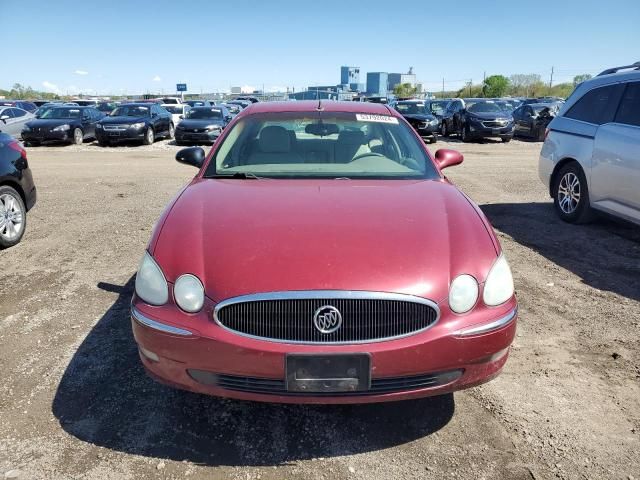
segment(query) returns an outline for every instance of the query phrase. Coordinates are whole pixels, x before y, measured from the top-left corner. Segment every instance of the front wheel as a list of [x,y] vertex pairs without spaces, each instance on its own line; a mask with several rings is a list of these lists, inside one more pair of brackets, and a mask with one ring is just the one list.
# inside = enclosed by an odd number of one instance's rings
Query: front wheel
[[433,144],[437,143],[437,135],[434,133],[432,137],[430,137],[429,142],[431,144]]
[[26,225],[26,208],[21,196],[16,190],[8,186],[0,186],[0,248],[6,248],[11,247],[19,243],[24,233]]
[[145,133],[144,140],[143,138],[143,143],[146,145],[152,145],[154,142],[155,138],[153,129],[150,126]]
[[76,145],[80,145],[83,143],[84,137],[82,130],[79,128],[75,128],[73,131],[72,143]]
[[553,187],[554,206],[559,217],[564,221],[570,223],[587,223],[592,219],[593,215],[590,205],[588,188],[586,178],[582,169],[577,163],[571,163],[564,166],[557,175]]
[[509,136],[505,137],[501,137],[502,142],[505,143],[509,143],[511,141],[513,137],[512,136]]
[[461,140],[466,143],[470,142],[471,140],[470,134],[469,133],[468,128],[466,125],[461,127]]
[[441,135],[444,137],[448,137],[449,135],[449,133],[447,127],[446,122],[443,122],[441,126]]

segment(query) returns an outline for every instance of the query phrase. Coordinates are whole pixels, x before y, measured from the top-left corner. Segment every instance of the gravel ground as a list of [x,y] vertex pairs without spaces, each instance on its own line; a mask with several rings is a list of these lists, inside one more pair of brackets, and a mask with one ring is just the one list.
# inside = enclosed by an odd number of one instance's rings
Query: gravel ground
[[452,179],[481,206],[498,232],[514,272],[520,304],[519,330],[503,375],[482,387],[433,399],[368,406],[286,406],[230,401],[171,390],[148,379],[140,366],[130,330],[128,308],[134,274],[153,224],[164,206],[196,170],[173,161],[176,147],[163,140],[150,147],[134,146],[103,149],[94,145],[29,148],[29,157],[39,191],[38,205],[29,213],[27,232],[20,246],[0,252],[0,366],[0,478],[39,479],[201,479],[337,479],[472,478],[477,479],[640,478],[640,228],[603,219],[587,226],[570,226],[557,221],[547,194],[537,177],[538,142],[463,144],[453,140],[435,145],[461,149],[466,163],[449,171]]

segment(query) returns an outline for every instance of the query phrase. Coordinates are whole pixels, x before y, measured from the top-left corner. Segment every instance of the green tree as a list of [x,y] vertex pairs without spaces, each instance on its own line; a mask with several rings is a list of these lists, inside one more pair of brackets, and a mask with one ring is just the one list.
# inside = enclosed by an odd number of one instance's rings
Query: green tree
[[592,78],[592,75],[588,74],[583,74],[579,75],[576,75],[573,79],[573,85],[576,86],[584,81],[588,80]]
[[502,75],[493,75],[486,78],[483,87],[483,91],[484,97],[492,98],[493,97],[500,97],[504,96],[507,92],[510,83],[508,78]]
[[399,84],[394,87],[393,90],[394,95],[401,98],[406,97],[411,97],[415,95],[417,91],[416,87],[411,85],[410,83],[402,83],[404,84]]

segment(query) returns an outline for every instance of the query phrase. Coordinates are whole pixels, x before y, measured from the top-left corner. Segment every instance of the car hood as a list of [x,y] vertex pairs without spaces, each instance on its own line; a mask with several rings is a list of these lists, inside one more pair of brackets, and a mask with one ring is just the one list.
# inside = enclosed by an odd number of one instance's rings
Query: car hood
[[105,124],[130,124],[144,122],[149,119],[147,117],[143,117],[121,116],[105,116],[98,122],[104,125]]
[[72,125],[80,123],[80,119],[34,119],[27,122],[27,125],[32,128],[54,128],[61,125],[67,124]]
[[425,114],[403,114],[404,118],[408,120],[413,119],[413,120],[426,121],[431,121],[437,118],[433,115],[424,113]]
[[223,124],[222,119],[184,119],[178,124],[185,128],[204,128],[210,125],[217,125],[222,126]]
[[215,301],[251,293],[294,290],[355,290],[405,293],[440,301],[447,297],[450,279],[462,273],[470,274],[483,281],[496,258],[499,247],[480,210],[452,185],[442,180],[277,180],[199,179],[188,186],[174,203],[151,241],[150,250],[170,283],[185,273],[196,274],[203,282],[207,296]]

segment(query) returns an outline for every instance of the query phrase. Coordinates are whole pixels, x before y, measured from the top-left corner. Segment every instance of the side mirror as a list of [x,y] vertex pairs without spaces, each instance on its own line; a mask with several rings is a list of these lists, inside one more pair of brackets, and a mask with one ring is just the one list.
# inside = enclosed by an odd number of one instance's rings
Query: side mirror
[[10,118],[8,115],[4,115],[0,117],[0,120],[3,120],[6,124],[6,120]]
[[464,159],[463,155],[459,152],[455,150],[447,149],[440,149],[436,151],[435,156],[436,163],[441,170],[445,169],[445,168],[461,164]]
[[180,115],[179,116],[180,119],[184,119],[184,115],[182,114]]
[[193,166],[197,168],[201,168],[204,162],[205,158],[205,151],[200,147],[191,147],[179,150],[175,157],[177,162]]
[[232,120],[232,116],[228,115],[225,118],[226,121],[229,122]]

